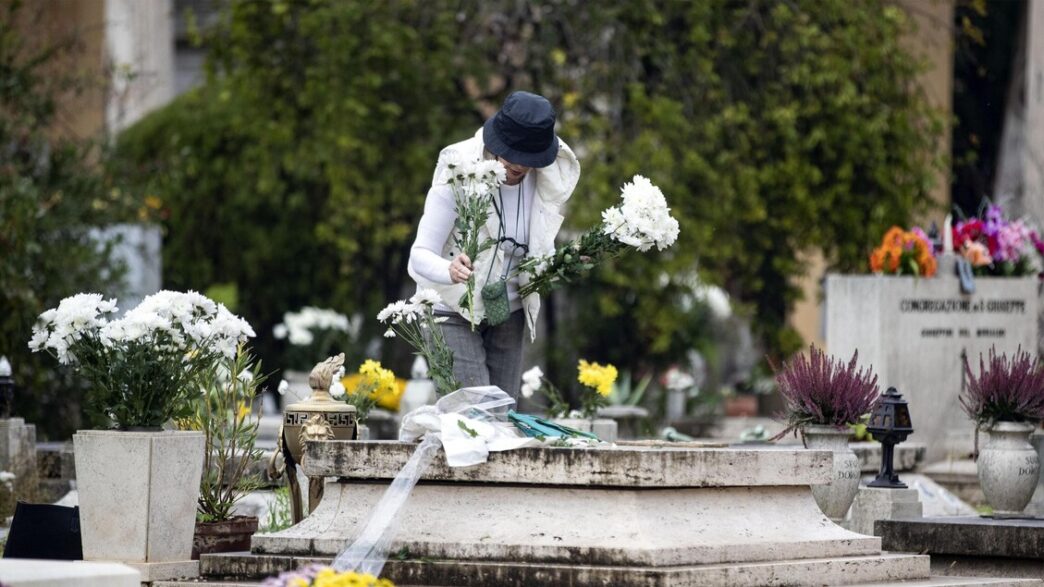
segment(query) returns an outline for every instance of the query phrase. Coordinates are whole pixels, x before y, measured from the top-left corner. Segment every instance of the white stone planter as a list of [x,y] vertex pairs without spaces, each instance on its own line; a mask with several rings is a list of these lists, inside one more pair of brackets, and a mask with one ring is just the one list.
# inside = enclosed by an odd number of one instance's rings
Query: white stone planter
[[587,432],[595,434],[601,441],[613,443],[617,440],[618,430],[618,426],[616,421],[608,418],[597,418],[593,419],[579,418],[559,418],[553,420],[554,422],[583,432]]
[[79,431],[73,436],[84,560],[128,562],[137,568],[155,563],[182,563],[190,560],[204,453],[204,436],[202,432],[161,431],[157,432]]
[[1035,429],[1034,425],[1026,423],[998,422],[989,431],[988,437],[977,461],[978,476],[984,496],[996,515],[1019,515],[1030,501],[1037,486],[1040,469],[1040,461],[1036,451],[1029,441],[1029,436]]
[[803,431],[807,448],[815,450],[828,450],[834,453],[832,481],[826,484],[812,486],[812,492],[816,502],[824,513],[836,523],[841,523],[858,492],[861,472],[860,461],[848,444],[849,430],[840,430],[831,426],[806,426]]

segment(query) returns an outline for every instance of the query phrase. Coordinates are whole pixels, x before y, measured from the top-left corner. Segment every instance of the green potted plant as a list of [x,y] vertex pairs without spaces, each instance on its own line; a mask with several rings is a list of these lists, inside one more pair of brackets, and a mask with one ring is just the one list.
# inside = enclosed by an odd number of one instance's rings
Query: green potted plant
[[[195,292],[162,291],[149,296],[118,320],[108,319],[116,310],[116,301],[97,294],[78,294],[62,300],[58,307],[42,313],[34,327],[30,348],[52,354],[60,364],[74,368],[91,383],[86,404],[100,429],[80,431],[73,435],[84,559],[121,561],[139,565],[190,560],[195,512],[203,466],[205,437],[201,431],[163,430],[164,424],[189,415],[201,381],[213,374],[222,360],[235,356],[237,347],[255,334],[250,325],[211,300]],[[148,531],[161,523],[163,532]]]
[[1044,367],[1037,358],[1031,356],[1020,347],[1014,355],[999,354],[992,348],[986,361],[980,354],[978,374],[973,373],[967,358],[963,361],[967,385],[960,397],[961,406],[976,424],[976,429],[988,431],[987,439],[977,461],[977,472],[986,501],[993,507],[995,515],[1010,516],[1019,515],[1032,498],[1038,482],[1040,466],[1039,456],[1029,441],[1029,436],[1044,417]]
[[251,404],[266,376],[260,372],[260,365],[242,346],[233,357],[223,361],[220,369],[207,374],[200,382],[200,396],[195,400],[194,413],[177,424],[184,429],[203,431],[205,438],[205,449],[192,552],[193,559],[204,553],[241,551],[249,550],[251,536],[258,530],[257,516],[234,515],[234,506],[243,496],[263,486],[258,466],[263,452],[255,447],[259,420],[252,416]]
[[792,430],[800,430],[806,448],[833,451],[833,481],[827,484],[813,486],[812,491],[817,503],[826,515],[836,522],[844,518],[858,490],[860,477],[860,461],[848,445],[851,425],[859,423],[872,409],[880,394],[877,378],[870,369],[860,369],[857,365],[857,352],[847,364],[829,355],[812,345],[807,355],[797,355],[783,365],[776,375],[778,388],[785,401],[784,417],[789,426],[773,440],[779,439]]

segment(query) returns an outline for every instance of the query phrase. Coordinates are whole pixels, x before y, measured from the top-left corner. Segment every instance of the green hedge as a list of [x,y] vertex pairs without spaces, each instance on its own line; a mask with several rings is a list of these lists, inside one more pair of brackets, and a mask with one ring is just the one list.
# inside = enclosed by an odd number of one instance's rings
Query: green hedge
[[900,45],[910,23],[900,8],[873,0],[830,0],[687,2],[640,0],[599,3],[598,10],[573,2],[304,0],[267,2],[231,1],[218,26],[201,35],[210,52],[207,83],[120,136],[118,163],[142,190],[159,198],[166,213],[165,276],[169,287],[203,289],[216,282],[238,285],[241,310],[265,337],[282,312],[309,303],[372,314],[409,286],[404,265],[438,149],[475,131],[487,109],[516,88],[547,94],[562,112],[560,134],[580,152],[584,172],[567,217],[572,227],[587,227],[616,199],[619,185],[638,172],[662,186],[682,224],[681,240],[671,252],[634,257],[605,268],[572,292],[580,309],[571,319],[586,327],[559,326],[551,350],[613,359],[632,369],[677,361],[692,346],[706,345],[706,309],[679,310],[694,275],[723,286],[750,315],[767,351],[785,354],[801,344],[784,320],[798,293],[793,283],[804,271],[797,254],[821,247],[835,267],[862,268],[869,247],[891,223],[903,223],[928,202],[940,122],[913,83],[920,66]]

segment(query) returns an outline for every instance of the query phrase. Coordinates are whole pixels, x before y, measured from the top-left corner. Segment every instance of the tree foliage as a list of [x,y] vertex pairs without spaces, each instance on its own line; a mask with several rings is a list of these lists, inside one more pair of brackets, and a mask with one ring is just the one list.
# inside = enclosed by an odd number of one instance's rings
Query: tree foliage
[[110,260],[111,244],[99,244],[90,231],[124,216],[130,210],[125,194],[111,185],[96,166],[91,142],[60,135],[55,127],[60,105],[59,97],[77,94],[96,80],[58,73],[67,56],[79,47],[76,37],[41,40],[20,33],[39,24],[33,7],[11,0],[0,0],[0,354],[10,358],[17,386],[14,414],[36,424],[43,438],[64,438],[82,424],[83,383],[74,375],[58,373],[47,355],[29,353],[28,342],[37,316],[67,296],[82,291],[105,291],[116,283],[121,269]]
[[[800,254],[821,248],[834,268],[865,271],[867,253],[888,226],[903,223],[928,204],[932,178],[940,163],[936,154],[942,118],[930,109],[915,79],[921,64],[902,47],[902,36],[912,28],[907,15],[894,5],[873,1],[818,0],[789,2],[619,2],[597,11],[559,8],[542,12],[541,25],[527,44],[540,88],[563,105],[562,136],[583,148],[584,175],[569,218],[581,226],[596,221],[597,213],[616,199],[619,185],[634,173],[644,173],[663,188],[683,226],[679,244],[658,258],[633,258],[602,273],[583,307],[636,322],[639,332],[627,344],[664,353],[685,322],[671,320],[670,288],[697,266],[703,280],[723,286],[736,302],[748,307],[767,351],[787,354],[801,343],[785,325],[786,315],[799,294],[794,281],[805,272]],[[635,310],[627,310],[627,299],[637,299]]]
[[209,52],[206,83],[138,124],[120,136],[118,164],[132,181],[160,199],[168,214],[163,263],[168,287],[205,289],[215,283],[234,282],[240,290],[238,311],[259,329],[259,351],[271,351],[269,332],[285,312],[310,304],[373,316],[378,308],[401,295],[408,279],[405,263],[438,152],[442,145],[466,138],[482,121],[455,84],[464,70],[454,43],[457,24],[448,2],[231,2],[219,25],[202,33]]
[[940,123],[915,85],[919,65],[900,43],[911,24],[899,7],[874,0],[826,0],[689,2],[637,0],[598,3],[597,9],[578,0],[290,1],[257,2],[232,0],[219,25],[202,36],[210,51],[206,84],[121,136],[122,161],[169,208],[164,264],[169,285],[183,289],[233,280],[243,293],[241,311],[264,333],[285,311],[311,302],[369,314],[407,288],[405,261],[439,147],[469,136],[510,91],[523,88],[548,95],[560,112],[560,134],[578,151],[584,171],[566,217],[573,229],[591,226],[630,176],[641,172],[663,188],[682,225],[681,239],[672,251],[618,261],[568,292],[575,310],[564,313],[585,327],[559,327],[553,345],[632,368],[677,360],[703,339],[709,322],[692,285],[700,281],[722,285],[749,313],[767,349],[784,354],[801,344],[784,323],[798,292],[793,281],[804,273],[800,254],[820,247],[834,266],[847,270],[865,268],[866,253],[889,225],[903,223],[928,201]]

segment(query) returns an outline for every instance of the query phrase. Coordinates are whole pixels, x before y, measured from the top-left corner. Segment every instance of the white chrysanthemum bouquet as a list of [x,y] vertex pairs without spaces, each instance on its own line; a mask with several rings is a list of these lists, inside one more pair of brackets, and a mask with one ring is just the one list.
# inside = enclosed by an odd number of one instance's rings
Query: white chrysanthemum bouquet
[[519,271],[529,275],[529,281],[522,286],[519,293],[523,297],[532,293],[545,294],[566,283],[606,259],[614,257],[628,250],[647,251],[654,247],[663,250],[673,245],[679,235],[679,223],[672,216],[662,191],[643,176],[637,174],[630,183],[626,183],[621,190],[622,202],[602,212],[602,225],[589,230],[577,239],[559,248],[552,254],[528,259],[519,265]]
[[[480,253],[495,245],[496,241],[491,238],[481,239],[480,230],[488,221],[493,194],[506,178],[506,169],[498,160],[482,160],[466,161],[451,153],[446,163],[448,175],[446,179],[454,194],[456,218],[453,236],[455,246],[474,263]],[[474,306],[474,287],[475,279],[473,274],[466,283],[466,292],[458,303],[461,308],[468,311],[473,330],[475,326],[474,315],[471,310]]]
[[71,365],[84,375],[92,385],[87,396],[89,410],[109,425],[123,430],[138,428],[157,429],[170,419],[187,416],[192,408],[190,398],[199,393],[199,383],[204,376],[215,371],[221,360],[234,358],[239,346],[255,334],[247,322],[231,313],[223,306],[196,292],[161,291],[148,297],[121,318],[110,321],[107,315],[116,312],[116,299],[105,300],[101,294],[78,294],[62,300],[58,307],[40,315],[29,344],[32,351],[48,351],[63,365]]
[[306,371],[311,369],[315,364],[343,350],[348,354],[360,352],[363,317],[360,313],[349,317],[334,310],[309,306],[305,306],[298,311],[284,313],[282,322],[273,327],[273,334],[277,340],[287,340],[283,363],[285,367]]
[[421,289],[408,300],[401,300],[391,303],[378,313],[377,319],[388,326],[385,336],[389,338],[399,336],[414,348],[416,353],[425,359],[429,367],[429,376],[433,382],[439,395],[450,393],[461,387],[453,375],[453,353],[446,343],[441,329],[437,326],[448,318],[434,316],[433,307],[442,300],[434,289]]

